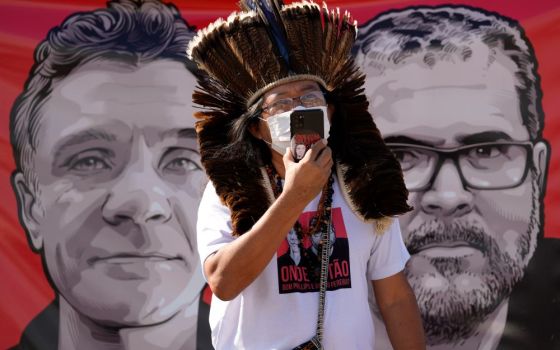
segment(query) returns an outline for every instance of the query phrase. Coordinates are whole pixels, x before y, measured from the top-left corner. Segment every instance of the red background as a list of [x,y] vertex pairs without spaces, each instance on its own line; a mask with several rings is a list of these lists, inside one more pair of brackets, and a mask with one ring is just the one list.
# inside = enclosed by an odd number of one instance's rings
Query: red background
[[[0,0],[0,199],[0,349],[16,344],[24,327],[53,297],[53,291],[44,277],[39,256],[31,252],[17,218],[15,198],[10,185],[9,177],[14,167],[9,138],[8,121],[9,111],[16,96],[21,90],[31,66],[34,47],[43,39],[50,28],[61,23],[69,14],[105,6],[105,0],[59,0],[43,1],[20,0],[16,1]],[[442,1],[364,0],[340,1],[329,0],[329,7],[338,6],[351,12],[361,24],[382,11],[416,5],[463,4],[484,8],[518,20],[524,28],[536,51],[544,94],[545,127],[544,134],[552,148],[545,205],[545,236],[560,238],[560,174],[560,157],[555,150],[560,150],[560,138],[556,136],[560,133],[560,103],[555,96],[560,96],[560,66],[557,58],[560,53],[560,3],[556,0],[523,1],[519,0],[484,1],[480,0],[464,1]],[[236,8],[237,0],[215,0],[202,2],[197,0],[174,0],[188,23],[199,28],[217,17],[225,17]]]

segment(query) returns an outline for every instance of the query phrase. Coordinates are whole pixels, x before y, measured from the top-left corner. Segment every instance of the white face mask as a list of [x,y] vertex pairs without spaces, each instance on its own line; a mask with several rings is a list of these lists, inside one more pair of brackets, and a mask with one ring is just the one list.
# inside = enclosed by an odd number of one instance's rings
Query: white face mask
[[328,120],[327,107],[323,106],[306,108],[302,106],[298,106],[292,110],[288,111],[272,116],[265,120],[261,118],[260,119],[267,122],[271,136],[271,148],[282,155],[285,153],[286,148],[290,147],[291,134],[290,129],[290,116],[292,112],[297,110],[320,109],[323,113],[323,135],[325,135],[325,141],[329,136],[330,128],[330,124]]

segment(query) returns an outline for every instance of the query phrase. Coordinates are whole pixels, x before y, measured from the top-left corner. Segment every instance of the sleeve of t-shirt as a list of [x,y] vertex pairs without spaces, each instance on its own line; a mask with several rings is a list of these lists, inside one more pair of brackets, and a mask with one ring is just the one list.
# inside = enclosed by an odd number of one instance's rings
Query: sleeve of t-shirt
[[389,229],[384,233],[376,236],[368,263],[367,274],[370,280],[376,280],[385,278],[393,275],[403,270],[410,256],[404,244],[401,233],[398,219],[394,219]]
[[197,246],[202,265],[208,256],[212,254],[235,239],[232,235],[232,228],[230,212],[228,208],[222,204],[211,182],[210,181],[206,187],[199,206],[197,220]]

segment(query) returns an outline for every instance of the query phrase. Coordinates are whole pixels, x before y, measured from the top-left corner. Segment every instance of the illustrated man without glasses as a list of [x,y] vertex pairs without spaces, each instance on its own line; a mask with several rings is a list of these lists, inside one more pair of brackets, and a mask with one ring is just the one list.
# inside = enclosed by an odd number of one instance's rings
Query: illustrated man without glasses
[[26,231],[31,247],[42,255],[45,270],[56,293],[56,300],[30,323],[22,336],[18,349],[192,349],[196,348],[199,296],[203,283],[196,247],[195,227],[196,211],[206,180],[201,167],[193,124],[189,117],[193,113],[191,98],[195,83],[194,77],[185,67],[185,49],[193,34],[174,6],[152,1],[123,1],[110,2],[107,9],[75,14],[51,31],[35,52],[35,62],[24,90],[13,106],[10,126],[16,166],[12,179],[18,201],[20,220]]
[[[542,282],[554,280],[553,272],[534,284],[524,283],[525,288],[535,293],[516,305],[509,297],[522,278],[535,251],[539,234],[543,226],[543,201],[549,150],[542,136],[543,125],[542,96],[534,52],[518,23],[499,15],[471,8],[445,7],[404,9],[383,14],[361,27],[355,49],[358,63],[368,76],[365,85],[374,119],[383,131],[385,140],[401,163],[407,188],[411,192],[409,202],[415,209],[400,220],[404,241],[412,257],[404,271],[418,299],[429,346],[434,349],[496,349],[535,349],[552,338],[546,332],[556,325],[537,309],[552,308],[539,295],[554,292],[554,285]],[[388,338],[379,342],[377,349],[389,349]],[[541,251],[553,247],[541,241]],[[543,266],[535,268],[537,261],[529,268],[543,272]],[[378,312],[375,326],[382,331]]]
[[[202,107],[196,127],[200,143],[202,163],[211,181],[203,196],[197,224],[198,246],[205,276],[216,297],[212,302],[210,315],[213,343],[217,349],[318,349],[372,349],[375,342],[373,323],[367,300],[369,283],[373,285],[379,306],[395,349],[424,349],[423,333],[415,299],[402,271],[408,258],[395,216],[410,210],[406,203],[407,195],[398,162],[385,146],[367,110],[367,101],[362,89],[363,75],[355,68],[350,52],[357,30],[350,17],[308,2],[299,2],[284,6],[281,1],[243,1],[241,11],[200,31],[189,46],[189,54],[211,78],[198,80],[200,88],[192,98]],[[348,244],[345,262],[337,261],[348,270],[338,272],[332,262],[324,262],[329,271],[323,316],[319,312],[320,276],[312,272],[322,263],[316,258],[287,270],[278,269],[278,250],[292,228],[303,246],[310,247],[310,235],[317,232],[325,233],[320,250],[328,246],[329,228],[335,223],[347,232]],[[300,110],[320,110],[330,123],[330,137],[314,144],[297,164],[290,152],[290,113],[296,106]]]

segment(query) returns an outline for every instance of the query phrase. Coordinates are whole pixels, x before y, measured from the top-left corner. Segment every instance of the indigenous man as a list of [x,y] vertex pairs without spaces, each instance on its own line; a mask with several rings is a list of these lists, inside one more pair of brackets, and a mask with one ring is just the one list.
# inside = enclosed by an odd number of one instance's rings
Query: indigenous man
[[[200,88],[192,99],[202,107],[197,125],[202,162],[212,182],[203,194],[197,227],[198,245],[205,276],[215,294],[210,313],[213,344],[218,349],[291,349],[295,347],[309,349],[372,349],[375,342],[373,323],[367,303],[368,285],[372,285],[395,349],[424,349],[423,331],[415,299],[402,271],[408,257],[395,217],[408,211],[407,194],[398,162],[386,147],[367,110],[367,101],[363,92],[363,75],[355,68],[350,52],[357,29],[350,17],[309,2],[295,3],[285,6],[279,1],[243,1],[241,12],[232,14],[227,21],[219,20],[197,34],[189,46],[189,54],[210,77],[199,81]],[[295,163],[290,150],[290,113],[295,108],[320,110],[331,125],[329,139],[316,142],[299,162]],[[301,260],[306,263],[286,269],[278,269],[278,251],[291,229],[295,230],[301,245],[309,249],[311,235],[320,231],[322,237],[319,258]],[[331,226],[346,230],[348,239],[347,259],[329,260]]]

